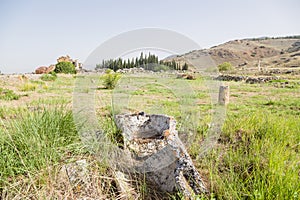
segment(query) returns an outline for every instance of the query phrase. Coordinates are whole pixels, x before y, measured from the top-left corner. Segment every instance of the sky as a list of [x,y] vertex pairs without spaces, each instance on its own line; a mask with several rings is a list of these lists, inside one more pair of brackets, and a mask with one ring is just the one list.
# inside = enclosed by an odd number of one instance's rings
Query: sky
[[33,72],[38,66],[48,66],[55,63],[58,56],[67,55],[82,62],[101,44],[113,37],[128,31],[144,28],[157,28],[171,30],[182,34],[196,42],[201,48],[208,48],[231,40],[267,36],[277,36],[300,35],[299,21],[300,17],[300,0],[254,0],[250,1],[230,0],[188,0],[184,1],[180,0],[126,0],[53,0],[49,1],[31,0],[0,0],[0,72],[5,73],[18,73]]

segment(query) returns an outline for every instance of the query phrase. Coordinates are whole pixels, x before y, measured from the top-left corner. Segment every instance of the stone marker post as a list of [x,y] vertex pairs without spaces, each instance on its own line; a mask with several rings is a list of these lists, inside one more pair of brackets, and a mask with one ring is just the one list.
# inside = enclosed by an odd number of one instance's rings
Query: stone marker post
[[220,86],[219,91],[219,97],[218,101],[220,105],[227,105],[229,102],[229,86]]

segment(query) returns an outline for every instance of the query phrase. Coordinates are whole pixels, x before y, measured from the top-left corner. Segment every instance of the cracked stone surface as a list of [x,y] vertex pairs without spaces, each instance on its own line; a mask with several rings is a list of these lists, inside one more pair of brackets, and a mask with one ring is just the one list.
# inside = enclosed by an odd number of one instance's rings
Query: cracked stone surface
[[179,138],[176,128],[176,120],[172,117],[165,115],[148,115],[143,112],[133,114],[115,115],[115,121],[118,127],[122,132],[124,139],[124,145],[131,153],[131,158],[141,164],[134,169],[140,173],[145,173],[148,180],[157,184],[158,188],[167,192],[175,192],[179,190],[187,197],[191,198],[193,194],[207,193],[208,191],[199,173],[193,164],[192,160],[186,150],[184,145]]

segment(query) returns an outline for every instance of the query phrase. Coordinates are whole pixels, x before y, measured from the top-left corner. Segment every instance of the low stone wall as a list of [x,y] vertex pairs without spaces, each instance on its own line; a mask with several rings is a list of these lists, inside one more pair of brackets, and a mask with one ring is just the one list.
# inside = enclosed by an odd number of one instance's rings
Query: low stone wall
[[238,75],[219,75],[219,76],[215,78],[215,80],[226,81],[237,81],[235,82],[242,81],[246,81],[244,82],[252,84],[259,83],[264,83],[268,82],[272,80],[278,80],[278,77],[272,76],[266,76],[254,77]]

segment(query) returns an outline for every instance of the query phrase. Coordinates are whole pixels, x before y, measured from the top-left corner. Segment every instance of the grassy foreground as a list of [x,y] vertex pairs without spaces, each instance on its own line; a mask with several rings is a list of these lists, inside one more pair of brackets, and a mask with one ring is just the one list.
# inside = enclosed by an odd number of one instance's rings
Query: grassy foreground
[[[215,148],[207,154],[203,156],[199,150],[202,141],[207,135],[207,129],[210,121],[211,105],[209,95],[201,77],[196,80],[180,80],[174,79],[172,83],[176,85],[177,81],[184,81],[193,89],[194,94],[188,97],[195,103],[193,108],[200,112],[199,124],[193,143],[187,145],[195,164],[207,182],[211,192],[210,196],[196,197],[200,199],[300,199],[300,104],[299,83],[293,87],[279,88],[274,83],[258,84],[251,84],[231,82],[226,82],[231,88],[231,101],[227,109],[227,114],[221,135]],[[43,83],[48,87],[40,87],[23,95],[19,88],[23,83],[10,88],[22,96],[17,100],[1,100],[0,119],[0,199],[73,199],[87,197],[98,199],[116,199],[121,198],[123,194],[119,193],[114,178],[114,173],[107,164],[88,152],[86,147],[81,143],[73,120],[71,104],[72,100],[72,89],[75,80],[74,76],[62,77],[58,76],[56,80]],[[161,84],[147,84],[130,93],[130,99],[133,111],[137,108],[150,112],[162,112],[173,116],[177,119],[179,127],[185,121],[181,118],[180,103],[177,93]],[[99,87],[96,91],[96,111],[102,126],[112,138],[116,132],[111,120],[111,108],[110,104],[113,92],[102,88],[99,80]],[[71,184],[61,173],[62,166],[80,159],[87,159],[90,176],[89,185]],[[139,199],[148,199],[153,190],[142,183],[136,183],[140,194]],[[177,197],[169,196],[170,199],[180,198],[180,193]],[[22,97],[27,103],[22,104]],[[300,81],[295,78],[294,82]],[[6,86],[1,84],[2,89]]]

